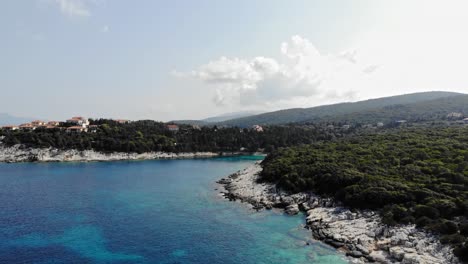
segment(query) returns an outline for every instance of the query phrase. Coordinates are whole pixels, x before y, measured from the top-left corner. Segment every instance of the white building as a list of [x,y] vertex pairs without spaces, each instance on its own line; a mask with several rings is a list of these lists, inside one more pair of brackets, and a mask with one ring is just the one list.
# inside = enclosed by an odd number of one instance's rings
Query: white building
[[453,113],[449,113],[447,116],[447,118],[459,118],[463,117],[463,114],[458,112],[451,112]]
[[82,126],[71,126],[73,127],[68,127],[66,130],[67,133],[78,133],[87,132],[87,128]]
[[252,129],[257,132],[263,132],[264,130],[262,126],[258,125],[254,125],[253,127],[252,125]]
[[88,132],[95,133],[96,133],[98,129],[98,125],[89,125],[88,130]]
[[70,119],[66,120],[67,123],[72,124],[76,126],[79,126],[86,127],[90,124],[88,119],[83,117],[79,117],[79,116],[77,117],[73,117]]
[[124,119],[115,119],[114,121],[120,124],[127,124],[131,122],[130,120]]
[[47,121],[47,126],[59,126],[60,124],[60,122],[56,121],[49,121],[48,123]]
[[171,124],[167,125],[168,130],[174,132],[180,131],[179,130],[179,126],[174,124]]
[[30,123],[24,123],[26,124],[21,124],[19,127],[19,129],[26,131],[36,130],[34,129],[38,128]]
[[37,127],[38,126],[45,126],[46,124],[46,122],[39,120],[35,120],[31,122],[31,126],[32,125]]
[[6,125],[8,126],[3,126],[2,129],[8,131],[14,131],[19,129],[19,128],[18,126],[10,125]]

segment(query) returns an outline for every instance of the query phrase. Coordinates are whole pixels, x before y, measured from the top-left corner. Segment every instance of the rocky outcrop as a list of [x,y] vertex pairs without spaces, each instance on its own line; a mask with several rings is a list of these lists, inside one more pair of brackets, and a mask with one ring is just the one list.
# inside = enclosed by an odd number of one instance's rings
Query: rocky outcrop
[[299,207],[297,204],[292,204],[285,207],[285,212],[290,215],[295,215],[299,213],[300,212]]
[[401,263],[417,263],[446,264],[459,262],[452,252],[452,248],[441,244],[437,237],[417,228],[413,225],[389,226],[382,224],[381,218],[378,213],[366,210],[351,210],[337,203],[332,199],[320,197],[311,193],[305,193],[289,194],[277,189],[272,183],[258,183],[258,175],[261,170],[261,164],[257,163],[247,168],[219,181],[225,188],[223,195],[231,200],[238,200],[252,204],[255,210],[277,208],[283,208],[287,214],[296,214],[301,210],[306,214],[306,223],[305,227],[311,231],[314,238],[333,246],[358,262]]
[[[139,160],[162,159],[195,158],[212,157],[219,156],[224,154],[210,152],[177,153],[157,152],[135,153],[127,153],[119,152],[105,153],[92,150],[77,150],[73,149],[67,150],[63,150],[52,148],[27,148],[20,145],[9,147],[0,144],[0,162],[29,162],[33,161],[44,162],[51,162],[72,161],[76,162],[81,161],[104,161],[127,160]],[[235,153],[223,153],[226,155],[235,155]]]

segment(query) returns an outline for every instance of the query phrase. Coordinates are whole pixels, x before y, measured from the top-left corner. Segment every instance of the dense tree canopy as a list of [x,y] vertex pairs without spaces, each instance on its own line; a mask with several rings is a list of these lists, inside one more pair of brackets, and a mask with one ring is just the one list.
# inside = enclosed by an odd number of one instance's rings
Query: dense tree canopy
[[388,224],[412,223],[442,235],[441,242],[455,244],[457,254],[465,260],[468,256],[467,239],[468,233],[468,128],[460,127],[410,128],[372,134],[367,134],[330,141],[318,142],[311,145],[280,149],[269,155],[262,164],[263,168],[261,176],[264,181],[275,182],[282,188],[294,192],[311,190],[322,195],[332,196],[353,208],[367,208],[381,211],[384,222]]
[[236,126],[242,127],[257,124],[284,124],[293,122],[297,123],[308,122],[332,122],[355,123],[369,123],[384,122],[385,124],[393,122],[397,120],[404,119],[412,122],[440,120],[446,118],[448,113],[455,112],[459,112],[468,115],[468,95],[445,92],[426,92],[366,100],[353,103],[343,103],[319,106],[310,108],[295,108],[282,110],[251,116],[229,120],[219,123],[223,125]]
[[[200,151],[211,151],[215,152],[244,150],[251,152],[261,150],[270,151],[276,148],[310,143],[320,140],[326,140],[341,136],[346,131],[332,131],[321,125],[299,126],[292,125],[284,126],[273,126],[265,127],[263,132],[257,132],[252,129],[241,129],[234,127],[229,128],[207,127],[200,128],[189,125],[180,125],[179,132],[172,132],[167,129],[166,124],[147,120],[134,122],[126,124],[119,124],[113,120],[92,120],[92,124],[100,125],[96,133],[68,133],[60,129],[43,129],[39,128],[33,131],[6,131],[0,132],[4,137],[3,143],[9,145],[20,144],[30,147],[52,147],[62,149],[92,149],[107,152],[115,151],[126,152],[136,152],[140,153],[151,151],[183,152]],[[350,130],[345,133],[353,132]]]

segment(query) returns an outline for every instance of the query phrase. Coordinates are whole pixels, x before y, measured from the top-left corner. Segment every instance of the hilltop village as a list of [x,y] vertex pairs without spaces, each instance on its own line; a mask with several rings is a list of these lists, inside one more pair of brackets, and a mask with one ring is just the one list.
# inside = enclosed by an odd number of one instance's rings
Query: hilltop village
[[[17,125],[7,125],[2,127],[3,130],[8,131],[13,131],[17,130],[26,131],[31,131],[35,130],[39,128],[48,129],[56,129],[63,130],[69,133],[93,132],[97,132],[98,125],[91,125],[89,119],[81,116],[77,116],[71,118],[64,121],[49,121],[35,120],[28,123]],[[115,122],[122,124],[129,123],[131,120],[117,119],[116,118]]]
[[[80,116],[76,116],[64,121],[52,121],[34,120],[28,123],[24,123],[19,125],[7,125],[0,127],[0,130],[7,131],[33,131],[37,129],[58,130],[64,131],[68,133],[96,133],[100,125],[96,124],[92,124],[94,120],[84,117]],[[173,132],[177,132],[180,130],[180,126],[173,123],[165,124],[165,128],[169,131]],[[112,121],[118,124],[127,124],[135,122],[127,119],[104,119],[107,121]],[[254,131],[259,132],[263,132],[264,128],[259,125],[255,125],[250,128]],[[195,130],[201,130],[201,127],[197,125],[189,125],[189,127]]]

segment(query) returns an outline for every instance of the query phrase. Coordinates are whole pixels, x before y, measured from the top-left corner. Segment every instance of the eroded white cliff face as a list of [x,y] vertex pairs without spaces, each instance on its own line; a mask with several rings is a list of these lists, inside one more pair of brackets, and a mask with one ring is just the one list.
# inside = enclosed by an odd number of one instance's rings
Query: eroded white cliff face
[[124,160],[138,160],[161,159],[193,158],[213,157],[221,155],[219,153],[207,152],[179,153],[152,152],[142,153],[125,153],[121,152],[105,153],[92,150],[84,150],[82,151],[73,149],[69,150],[62,150],[51,148],[26,148],[19,145],[8,147],[0,144],[0,162],[26,162],[30,161],[49,162],[74,161],[74,162],[85,161],[101,161]]

